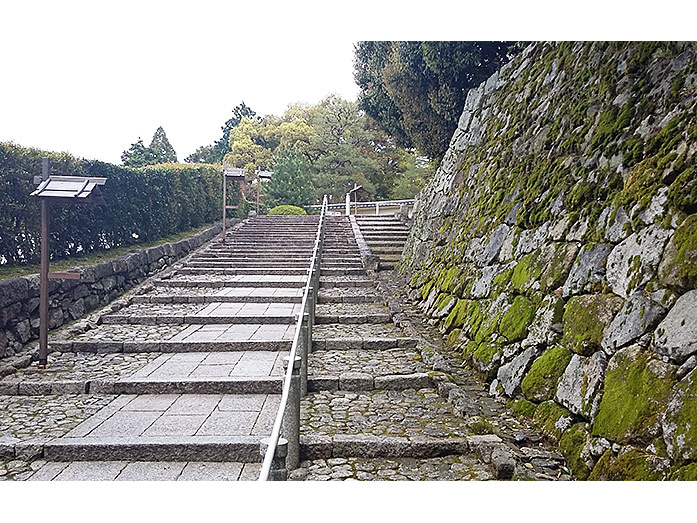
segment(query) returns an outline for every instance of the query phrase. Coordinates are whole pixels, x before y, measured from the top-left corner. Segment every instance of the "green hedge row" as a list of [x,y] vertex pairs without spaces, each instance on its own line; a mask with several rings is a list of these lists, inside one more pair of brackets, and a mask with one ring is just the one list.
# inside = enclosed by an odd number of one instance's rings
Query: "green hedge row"
[[51,174],[105,177],[109,180],[101,190],[107,206],[99,207],[88,205],[53,205],[51,213],[51,254],[53,259],[151,241],[219,220],[221,215],[221,175],[219,166],[196,164],[191,165],[165,164],[137,169],[118,166],[98,161],[82,160],[65,153],[51,153],[0,142],[0,263],[26,264],[39,262],[40,253],[40,206],[37,198],[29,195],[34,189],[33,176],[41,174],[41,157],[51,157]]

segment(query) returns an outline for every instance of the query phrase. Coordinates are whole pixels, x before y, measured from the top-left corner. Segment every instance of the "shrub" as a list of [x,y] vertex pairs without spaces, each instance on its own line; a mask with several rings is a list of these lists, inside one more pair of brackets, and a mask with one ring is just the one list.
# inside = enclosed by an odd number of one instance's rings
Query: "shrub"
[[268,215],[305,215],[307,214],[305,210],[299,207],[291,205],[279,205],[269,210]]
[[51,206],[51,259],[57,259],[151,241],[219,220],[222,206],[221,175],[218,166],[201,164],[189,165],[165,164],[139,168],[127,168],[98,161],[78,159],[66,153],[52,153],[0,142],[0,259],[9,264],[28,264],[38,262],[40,253],[40,210],[39,199],[29,195],[34,190],[33,177],[41,173],[41,157],[51,157],[51,174],[107,177],[107,183],[101,188],[106,207],[96,207],[89,205],[63,205],[55,204]]

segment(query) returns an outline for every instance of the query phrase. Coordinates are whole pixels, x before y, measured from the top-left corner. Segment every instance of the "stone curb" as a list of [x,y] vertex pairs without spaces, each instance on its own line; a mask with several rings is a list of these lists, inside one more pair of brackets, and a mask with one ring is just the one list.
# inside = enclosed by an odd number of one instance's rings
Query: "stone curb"
[[194,342],[158,342],[154,341],[134,342],[76,341],[67,341],[50,342],[50,346],[53,351],[70,352],[81,352],[102,354],[107,353],[122,353],[157,352],[173,353],[196,352],[226,352],[249,351],[279,351],[290,350],[292,341],[277,340],[267,341],[263,340],[253,341],[224,341],[218,342],[214,341]]
[[359,349],[366,349],[383,350],[395,348],[414,348],[417,344],[417,340],[413,338],[400,337],[398,338],[335,338],[313,339],[313,343],[312,350],[336,350]]
[[342,390],[347,391],[390,390],[399,390],[429,388],[434,388],[434,381],[428,373],[418,373],[399,375],[372,376],[364,373],[345,373],[339,376],[325,375],[308,377],[308,391],[313,392]]
[[160,287],[184,287],[207,288],[240,287],[248,287],[253,284],[254,287],[274,288],[303,288],[306,284],[300,281],[296,282],[276,281],[245,282],[241,281],[203,281],[177,280],[161,279],[156,281],[156,285]]
[[200,304],[209,303],[301,303],[301,297],[279,297],[271,296],[267,297],[259,296],[242,297],[232,296],[200,296],[196,295],[188,296],[177,295],[163,296],[153,296],[142,295],[131,298],[131,303],[137,304],[150,303],[163,304],[202,303]]
[[300,442],[301,460],[324,459],[335,457],[349,457],[370,458],[385,457],[428,458],[455,454],[462,455],[471,453],[470,437],[462,438],[417,438],[391,437],[368,435],[300,435]]
[[97,441],[93,438],[62,438],[51,440],[43,445],[43,459],[57,461],[110,461],[119,460],[142,461],[231,461],[251,463],[260,461],[260,441],[263,436],[231,436],[227,437],[202,437],[124,438],[101,438]]

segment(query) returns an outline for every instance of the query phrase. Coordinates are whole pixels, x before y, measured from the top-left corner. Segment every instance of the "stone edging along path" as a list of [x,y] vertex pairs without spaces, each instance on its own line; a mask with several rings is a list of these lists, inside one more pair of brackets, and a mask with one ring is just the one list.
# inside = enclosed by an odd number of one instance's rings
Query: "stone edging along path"
[[[222,223],[217,223],[191,237],[175,242],[169,242],[144,249],[139,249],[112,260],[77,269],[82,275],[81,280],[51,280],[49,299],[49,329],[54,330],[68,323],[85,317],[89,312],[114,300],[131,288],[166,269],[219,234],[222,229]],[[38,339],[39,274],[33,274],[0,281],[0,378],[30,364],[38,350],[38,345],[29,342]],[[231,226],[240,220],[229,220]]]

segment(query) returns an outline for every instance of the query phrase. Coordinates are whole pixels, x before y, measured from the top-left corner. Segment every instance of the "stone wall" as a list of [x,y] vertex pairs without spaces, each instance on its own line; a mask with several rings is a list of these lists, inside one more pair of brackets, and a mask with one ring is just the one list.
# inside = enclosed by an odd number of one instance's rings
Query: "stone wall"
[[449,148],[434,178],[417,199],[413,226],[400,268],[409,278],[423,309],[437,321],[448,341],[490,385],[491,394],[507,397],[514,411],[532,418],[550,439],[557,441],[578,478],[633,479],[697,478],[697,221],[697,118],[696,114],[697,62],[693,43],[535,43],[477,88],[470,91]]
[[[135,251],[111,261],[77,269],[81,274],[81,280],[49,280],[49,329],[54,329],[108,303],[128,290],[221,233],[223,223],[218,223],[184,240]],[[21,352],[24,345],[38,338],[39,328],[39,291],[40,279],[38,274],[24,276],[0,281],[0,360],[10,358]]]

